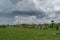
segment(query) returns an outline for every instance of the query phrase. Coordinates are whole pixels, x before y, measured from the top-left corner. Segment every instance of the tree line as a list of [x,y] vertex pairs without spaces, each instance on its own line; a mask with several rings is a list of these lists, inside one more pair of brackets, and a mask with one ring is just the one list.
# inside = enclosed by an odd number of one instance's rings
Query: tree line
[[60,23],[53,23],[55,24],[52,23],[50,24],[21,24],[11,25],[7,24],[9,25],[0,25],[0,28],[4,28],[11,27],[22,28],[38,28],[42,29],[43,27],[43,29],[54,28],[58,29],[60,27]]

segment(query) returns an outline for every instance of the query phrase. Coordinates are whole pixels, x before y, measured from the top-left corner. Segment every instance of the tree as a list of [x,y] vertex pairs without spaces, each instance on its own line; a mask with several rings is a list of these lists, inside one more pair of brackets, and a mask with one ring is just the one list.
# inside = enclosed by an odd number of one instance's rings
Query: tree
[[53,29],[54,25],[54,20],[50,21],[52,22],[52,26],[51,26]]

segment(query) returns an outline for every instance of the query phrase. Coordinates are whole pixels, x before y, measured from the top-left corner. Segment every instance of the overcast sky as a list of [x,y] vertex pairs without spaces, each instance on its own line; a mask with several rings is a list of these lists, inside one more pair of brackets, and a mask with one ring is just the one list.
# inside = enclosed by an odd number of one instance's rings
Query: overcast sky
[[59,19],[60,21],[60,0],[0,0],[0,24],[14,24],[21,23],[19,24],[24,23],[37,23],[35,24],[44,23],[50,23],[51,20],[55,20],[55,22],[60,22]]

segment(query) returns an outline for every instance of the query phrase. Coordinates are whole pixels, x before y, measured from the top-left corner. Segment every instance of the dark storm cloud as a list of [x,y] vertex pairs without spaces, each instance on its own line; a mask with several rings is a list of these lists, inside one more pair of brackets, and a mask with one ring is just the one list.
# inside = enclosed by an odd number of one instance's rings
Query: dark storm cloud
[[14,4],[15,4],[19,2],[20,1],[24,1],[22,0],[9,0]]
[[60,14],[60,11],[57,11],[54,13],[59,14]]
[[0,17],[14,18],[16,16],[36,16],[38,18],[42,18],[46,16],[45,12],[39,11],[24,11],[26,12],[22,11],[14,11],[10,12],[0,12]]
[[[60,17],[60,11],[56,11],[55,14],[56,14],[56,18],[57,18]],[[59,18],[59,19],[60,19],[60,18]]]
[[46,16],[45,12],[39,11],[24,11],[26,12],[22,11],[13,11],[11,15],[12,16],[20,16],[18,15],[22,16],[20,15],[24,16],[28,16],[26,15],[31,16],[36,16],[38,18],[42,18]]

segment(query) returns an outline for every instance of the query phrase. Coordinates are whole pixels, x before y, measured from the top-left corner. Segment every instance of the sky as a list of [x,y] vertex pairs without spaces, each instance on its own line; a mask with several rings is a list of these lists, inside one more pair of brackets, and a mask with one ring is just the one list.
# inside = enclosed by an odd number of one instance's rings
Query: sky
[[0,24],[19,24],[17,23],[21,24],[23,23],[34,24],[32,23],[36,24],[45,23],[50,23],[51,20],[55,20],[55,22],[60,22],[60,0],[0,0]]

